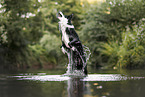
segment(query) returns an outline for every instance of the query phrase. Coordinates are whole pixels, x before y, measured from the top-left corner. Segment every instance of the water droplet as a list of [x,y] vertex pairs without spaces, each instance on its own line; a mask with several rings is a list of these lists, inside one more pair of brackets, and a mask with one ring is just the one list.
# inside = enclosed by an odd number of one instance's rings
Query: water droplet
[[98,83],[94,83],[93,85],[98,85]]
[[95,87],[98,89],[102,89],[104,87],[100,86]]

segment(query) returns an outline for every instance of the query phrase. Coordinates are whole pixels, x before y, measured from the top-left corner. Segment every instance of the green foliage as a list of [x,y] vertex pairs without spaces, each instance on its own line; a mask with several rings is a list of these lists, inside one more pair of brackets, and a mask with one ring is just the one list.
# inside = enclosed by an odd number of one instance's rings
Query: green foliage
[[[117,62],[116,61],[118,60],[118,56],[116,55],[118,55],[119,45],[117,42],[118,41],[112,41],[114,42],[109,41],[108,43],[100,43],[101,46],[102,47],[97,50],[100,51],[102,58],[103,62],[106,62],[105,59],[107,60],[107,65],[109,62],[110,66],[111,66],[115,65]],[[103,56],[104,54],[106,56]]]
[[74,19],[74,24],[78,30],[81,23],[81,22],[83,10],[80,4],[80,1],[76,0],[63,0],[59,1],[49,0],[40,0],[42,1],[34,0],[2,0],[2,2],[0,2],[0,49],[1,55],[0,60],[4,60],[7,64],[6,67],[22,67],[33,66],[29,64],[39,65],[41,67],[46,64],[47,65],[51,64],[56,65],[64,63],[64,54],[62,53],[60,48],[61,42],[60,34],[58,28],[58,21],[56,17],[56,13],[59,11],[63,11],[65,14],[69,15],[73,13],[75,14]]
[[29,52],[31,57],[29,57],[28,61],[29,59],[29,66],[31,67],[35,66],[39,66],[39,68],[43,68],[43,65],[46,65],[48,63],[44,63],[47,61],[47,57],[43,55],[46,53],[46,50],[42,48],[39,44],[34,44],[36,45],[31,45],[27,46],[29,47]]
[[63,65],[67,64],[63,62],[67,62],[67,56],[65,56],[62,52],[60,47],[61,45],[61,39],[59,30],[58,25],[58,19],[56,17],[56,13],[57,15],[58,11],[61,11],[66,15],[74,14],[73,23],[76,29],[76,30],[80,30],[80,24],[82,23],[81,20],[82,20],[83,8],[82,8],[79,0],[61,0],[57,1],[51,0],[43,0],[41,3],[40,13],[41,11],[44,17],[44,30],[43,32],[44,34],[39,43],[42,48],[46,50],[46,53],[43,55],[47,56],[49,62],[56,65],[60,65],[63,64]]
[[57,65],[66,64],[67,60],[67,57],[62,53],[60,48],[61,44],[61,39],[60,34],[58,28],[58,21],[56,17],[56,12],[61,11],[66,15],[74,14],[74,17],[72,21],[78,33],[83,44],[89,47],[92,54],[90,60],[91,64],[97,66],[97,65],[112,64],[108,66],[127,67],[125,68],[134,67],[141,67],[144,65],[145,53],[144,49],[145,47],[144,23],[145,13],[144,14],[145,6],[144,8],[145,3],[144,0],[106,0],[106,2],[98,3],[89,5],[86,0],[40,0],[1,0],[0,5],[0,60],[3,64],[8,63],[4,66],[11,67],[25,67],[34,65],[38,65],[41,67],[46,67],[43,65]]
[[66,15],[74,14],[73,23],[76,29],[76,30],[80,29],[80,26],[82,22],[81,23],[82,17],[82,15],[84,12],[79,0],[42,0],[41,5],[40,11],[43,13],[45,22],[43,23],[45,23],[45,27],[44,30],[57,35],[58,37],[60,34],[58,28],[58,19],[56,18],[56,14],[60,11],[61,11]]
[[60,48],[59,48],[61,45],[60,37],[59,39],[56,35],[52,34],[51,34],[47,32],[47,34],[46,34],[42,37],[40,41],[40,45],[46,50],[46,52],[45,56],[46,54],[49,60],[49,62],[53,63],[54,64],[58,64],[58,61],[60,57],[61,59],[61,55],[62,53]]
[[1,46],[4,50],[5,54],[3,55],[5,58],[4,60],[8,62],[10,66],[5,66],[8,67],[21,67],[25,66],[26,67],[28,63],[29,54],[29,50],[28,45],[34,43],[39,40],[42,35],[42,31],[41,30],[42,26],[41,22],[43,21],[41,18],[41,14],[38,13],[37,10],[39,7],[39,2],[36,0],[3,0],[3,2],[1,2],[2,7],[1,8],[1,25],[0,23],[2,29],[1,32]]
[[[101,5],[97,4],[92,5],[86,13],[85,18],[85,24],[81,27],[83,28],[81,32],[81,37],[84,43],[86,43],[91,49],[92,53],[92,57],[91,60],[93,65],[100,65],[104,64],[108,58],[107,56],[101,56],[101,52],[98,49],[103,47],[99,44],[103,42],[105,43],[108,41],[112,42],[107,44],[108,48],[115,49],[119,48],[114,46],[116,45],[117,46],[121,44],[119,44],[122,40],[122,32],[126,32],[127,28],[131,29],[130,31],[133,29],[134,25],[139,25],[139,21],[143,18],[145,17],[145,13],[144,12],[145,8],[144,6],[145,2],[142,0],[106,0],[106,2],[99,4]],[[127,44],[124,43],[125,48],[124,49],[126,48]],[[111,57],[111,55],[109,59],[113,58]],[[114,56],[116,61],[116,57],[114,55]],[[117,52],[116,50],[115,54]],[[130,39],[129,36],[128,38]],[[131,43],[130,45],[132,45]],[[109,51],[108,52],[109,54]]]
[[139,26],[135,25],[134,27],[133,25],[133,30],[132,30],[128,28],[128,30],[127,31],[122,33],[122,38],[121,36],[122,41],[118,43],[119,42],[110,41],[112,42],[107,43],[103,43],[102,47],[104,48],[100,49],[101,53],[105,55],[109,56],[110,59],[108,59],[108,64],[114,65],[124,68],[134,68],[143,67],[145,66],[144,62],[145,64],[145,55],[144,57],[145,53],[145,45],[144,47],[145,39],[144,41],[145,36],[144,34],[145,28],[144,23],[141,22]]

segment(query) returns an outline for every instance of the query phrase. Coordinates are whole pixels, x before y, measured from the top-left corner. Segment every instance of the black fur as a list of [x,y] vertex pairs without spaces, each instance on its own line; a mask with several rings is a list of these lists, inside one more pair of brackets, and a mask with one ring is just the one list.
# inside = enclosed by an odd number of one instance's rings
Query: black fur
[[[76,29],[72,28],[66,27],[65,31],[67,35],[69,38],[69,44],[68,42],[69,47],[66,46],[63,40],[62,43],[62,47],[63,47],[67,50],[69,51],[72,47],[75,47],[76,49],[77,50],[73,51],[73,57],[75,68],[78,70],[84,69],[84,73],[87,74],[87,66],[84,67],[83,65],[85,65],[83,63],[87,64],[86,63],[86,58],[84,54],[83,47],[78,35],[75,30]],[[73,14],[69,16],[64,16],[68,19],[68,23],[66,24],[71,25],[72,25],[71,20],[73,16]],[[62,35],[62,32],[61,33]]]

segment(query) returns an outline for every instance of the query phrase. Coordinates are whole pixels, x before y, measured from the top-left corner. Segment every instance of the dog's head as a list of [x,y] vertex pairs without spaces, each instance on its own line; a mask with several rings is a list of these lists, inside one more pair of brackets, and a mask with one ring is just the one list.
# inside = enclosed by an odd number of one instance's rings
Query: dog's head
[[70,16],[66,16],[61,12],[60,12],[57,14],[57,18],[61,21],[59,21],[60,24],[69,25],[67,24],[71,25],[71,20],[73,16],[73,14],[69,15]]

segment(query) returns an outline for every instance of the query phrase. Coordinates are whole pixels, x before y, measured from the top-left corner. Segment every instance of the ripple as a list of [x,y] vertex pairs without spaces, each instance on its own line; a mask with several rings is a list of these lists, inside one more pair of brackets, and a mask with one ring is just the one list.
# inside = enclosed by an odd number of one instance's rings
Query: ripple
[[[118,81],[127,80],[131,80],[144,79],[145,77],[130,77],[125,75],[117,74],[89,74],[88,76],[83,78],[81,76],[80,80],[83,81]],[[13,78],[17,78],[17,80],[26,80],[41,81],[66,81],[72,78],[70,77],[59,75],[28,75],[24,74],[26,75],[10,76]]]

